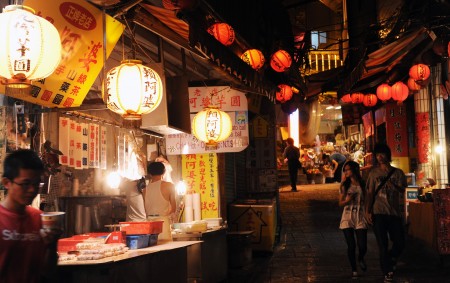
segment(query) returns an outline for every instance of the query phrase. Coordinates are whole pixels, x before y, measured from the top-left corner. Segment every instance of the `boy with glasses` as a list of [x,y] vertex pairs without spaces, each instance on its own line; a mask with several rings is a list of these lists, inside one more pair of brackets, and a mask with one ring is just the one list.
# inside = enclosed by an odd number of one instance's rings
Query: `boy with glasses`
[[0,204],[0,282],[7,283],[11,282],[18,283],[50,282],[50,274],[56,270],[57,258],[57,240],[63,231],[57,230],[42,230],[41,211],[30,206],[39,191],[39,187],[44,166],[38,155],[32,150],[18,150],[9,154],[4,161],[2,184],[7,191],[6,198]]

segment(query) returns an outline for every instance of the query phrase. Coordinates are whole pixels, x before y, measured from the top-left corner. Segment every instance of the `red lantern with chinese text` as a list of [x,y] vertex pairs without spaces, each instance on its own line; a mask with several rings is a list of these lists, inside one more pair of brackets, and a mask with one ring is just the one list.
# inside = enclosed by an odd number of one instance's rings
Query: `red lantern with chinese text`
[[423,64],[419,64],[412,66],[409,71],[409,76],[415,80],[416,81],[423,81],[427,79],[430,75],[430,70],[428,66]]
[[354,93],[351,95],[352,103],[357,104],[362,103],[363,101],[364,96],[363,94],[358,92],[359,93]]
[[276,71],[277,72],[283,72],[288,69],[291,65],[292,63],[292,59],[289,53],[284,50],[277,50],[271,57],[270,66],[271,64],[272,69]]
[[351,103],[352,101],[351,95],[349,94],[345,94],[345,95],[341,97],[341,101],[344,103]]
[[376,95],[374,94],[368,94],[364,96],[363,100],[363,104],[367,107],[372,107],[376,105],[378,100]]
[[376,93],[378,98],[379,99],[383,102],[385,102],[391,98],[392,96],[391,90],[392,92],[391,86],[390,86],[387,84],[381,84],[381,85],[377,87]]
[[225,23],[216,23],[211,25],[208,29],[208,33],[212,35],[220,42],[224,45],[227,46],[231,45],[234,42],[235,38],[235,33],[233,28],[229,25]]
[[421,85],[420,85],[417,83],[416,82],[413,78],[409,78],[407,84],[408,88],[413,92],[419,91],[421,89]]
[[278,84],[279,91],[276,92],[276,100],[282,103],[283,103],[291,99],[293,94],[292,90],[290,86],[284,84],[280,84],[279,86]]
[[407,98],[409,94],[409,90],[407,86],[404,83],[400,82],[396,82],[392,87],[392,98],[400,104]]
[[240,58],[246,63],[252,67],[253,69],[258,70],[264,65],[265,61],[265,59],[261,51],[260,51],[256,49],[249,49],[242,54]]

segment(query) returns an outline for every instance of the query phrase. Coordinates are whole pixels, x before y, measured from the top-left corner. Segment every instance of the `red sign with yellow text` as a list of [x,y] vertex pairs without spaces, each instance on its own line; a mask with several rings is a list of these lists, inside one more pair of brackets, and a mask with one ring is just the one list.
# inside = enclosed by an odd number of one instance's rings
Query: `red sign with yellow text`
[[[103,67],[104,58],[103,25],[103,16],[102,11],[86,1],[80,0],[65,1],[61,0],[54,1],[24,0],[23,5],[33,8],[38,15],[53,23],[59,32],[62,46],[62,53],[54,56],[61,56],[60,63],[52,75],[39,81],[35,81],[31,87],[30,94],[26,95],[22,93],[16,95],[13,91],[6,93],[10,96],[43,106],[64,108],[80,106]],[[105,14],[106,32],[106,56],[108,57],[124,30],[124,26],[118,21]],[[0,86],[0,93],[5,93],[4,86]]]

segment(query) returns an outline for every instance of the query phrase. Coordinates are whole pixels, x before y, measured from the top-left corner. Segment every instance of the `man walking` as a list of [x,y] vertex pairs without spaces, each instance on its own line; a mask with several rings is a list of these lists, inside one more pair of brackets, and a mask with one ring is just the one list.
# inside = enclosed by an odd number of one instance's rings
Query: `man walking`
[[299,160],[300,156],[300,152],[298,147],[294,146],[294,141],[291,137],[286,140],[287,146],[284,151],[283,155],[284,159],[284,163],[286,163],[287,161],[290,179],[291,187],[293,192],[297,191],[296,187],[298,170],[301,168],[301,164]]
[[[392,282],[397,258],[399,257],[405,246],[405,235],[400,203],[404,201],[403,194],[407,185],[406,177],[403,171],[390,165],[391,159],[391,149],[385,144],[376,144],[373,153],[375,157],[375,163],[369,174],[366,185],[367,193],[366,219],[369,224],[373,224],[374,233],[376,237],[379,250],[380,264],[385,277],[385,282]],[[392,247],[389,251],[389,238],[392,242]]]

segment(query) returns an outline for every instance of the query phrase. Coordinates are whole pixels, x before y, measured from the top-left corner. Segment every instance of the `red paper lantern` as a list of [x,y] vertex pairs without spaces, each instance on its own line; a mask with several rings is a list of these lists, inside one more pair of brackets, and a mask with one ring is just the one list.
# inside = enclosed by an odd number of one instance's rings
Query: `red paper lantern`
[[241,55],[241,59],[253,68],[253,69],[258,70],[264,65],[265,61],[265,59],[261,51],[260,51],[256,49],[250,49],[246,51]]
[[410,90],[414,92],[418,91],[420,90],[422,86],[417,83],[416,82],[413,78],[409,78],[407,84],[407,85],[409,89]]
[[357,104],[362,103],[363,101],[364,95],[361,93],[354,93],[351,95],[352,103]]
[[291,65],[292,61],[292,59],[288,52],[287,52],[283,50],[277,50],[271,57],[270,66],[271,64],[272,69],[276,71],[277,72],[283,72],[288,69]]
[[400,82],[396,82],[392,87],[392,98],[400,103],[401,103],[407,98],[409,94],[409,90],[407,86],[404,83]]
[[391,92],[391,86],[390,86],[387,84],[381,84],[381,85],[377,87],[377,91],[376,92],[378,99],[379,99],[384,102],[390,99],[392,95]]
[[208,29],[208,33],[212,35],[220,42],[224,45],[227,46],[231,45],[234,42],[235,38],[235,33],[233,28],[229,25],[225,23],[216,23],[211,25]]
[[290,86],[283,84],[281,84],[277,86],[280,90],[276,92],[276,100],[282,103],[283,103],[291,99],[293,94],[292,89]]
[[162,6],[166,9],[173,10],[177,10],[190,9],[194,8],[197,3],[197,0],[162,0]]
[[363,100],[363,104],[367,107],[372,107],[376,105],[378,100],[376,95],[374,94],[368,94],[364,96]]
[[341,97],[341,101],[344,103],[351,103],[352,101],[351,95],[349,94],[345,94],[345,95]]
[[423,64],[419,64],[412,66],[409,71],[409,76],[415,80],[416,81],[422,81],[427,79],[430,75],[430,70],[428,66]]

